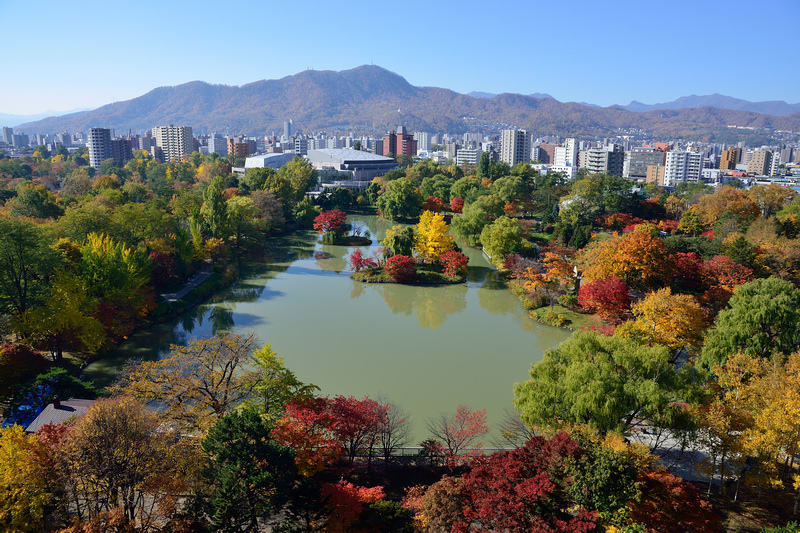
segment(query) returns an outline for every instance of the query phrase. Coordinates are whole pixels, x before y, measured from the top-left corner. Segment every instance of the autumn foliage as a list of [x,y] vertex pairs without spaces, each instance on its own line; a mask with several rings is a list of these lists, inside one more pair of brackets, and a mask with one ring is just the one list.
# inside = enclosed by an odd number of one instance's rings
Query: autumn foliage
[[326,502],[329,512],[324,531],[332,533],[344,533],[350,531],[357,522],[363,510],[364,505],[382,500],[385,496],[383,487],[379,486],[370,488],[353,485],[352,483],[343,480],[335,484],[327,483],[322,486],[321,496]]
[[466,275],[467,266],[469,259],[467,256],[454,250],[451,250],[444,253],[439,260],[443,267],[444,273],[449,277],[454,277]]
[[412,257],[403,255],[396,255],[389,258],[386,262],[384,268],[385,272],[396,282],[401,283],[407,283],[414,280],[416,273],[416,263]]
[[461,213],[463,209],[465,203],[463,197],[456,197],[451,200],[450,204],[450,208],[453,213]]
[[578,297],[578,304],[585,309],[596,313],[607,320],[619,320],[630,308],[629,286],[619,278],[613,276],[584,284],[580,287]]
[[346,215],[343,211],[336,209],[328,211],[323,211],[314,219],[313,228],[320,233],[326,233],[330,231],[337,231],[342,229],[346,219]]
[[424,204],[423,203],[422,210],[425,211],[429,211],[438,213],[443,210],[443,202],[442,198],[431,196],[429,196]]

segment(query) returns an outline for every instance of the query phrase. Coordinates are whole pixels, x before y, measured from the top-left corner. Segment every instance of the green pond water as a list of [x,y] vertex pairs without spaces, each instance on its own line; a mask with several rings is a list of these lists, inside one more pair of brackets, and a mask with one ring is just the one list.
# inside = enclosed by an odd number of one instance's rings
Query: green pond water
[[[169,351],[169,344],[183,344],[194,337],[207,337],[219,332],[256,333],[260,343],[270,343],[300,380],[318,385],[323,395],[381,396],[404,407],[411,414],[416,442],[427,437],[426,419],[454,411],[460,403],[486,410],[490,424],[496,426],[507,410],[513,410],[513,384],[527,379],[531,363],[540,360],[545,350],[568,338],[568,332],[532,321],[518,300],[508,290],[479,250],[464,247],[470,258],[466,284],[434,287],[419,287],[389,284],[365,284],[351,280],[346,258],[354,248],[320,245],[317,233],[307,232],[276,240],[263,263],[242,265],[240,281],[177,319],[137,333],[108,357],[89,366],[84,374],[107,384],[128,358],[155,359]],[[361,248],[365,256],[377,249],[391,223],[372,216],[350,216],[347,221],[370,230],[373,246]]]

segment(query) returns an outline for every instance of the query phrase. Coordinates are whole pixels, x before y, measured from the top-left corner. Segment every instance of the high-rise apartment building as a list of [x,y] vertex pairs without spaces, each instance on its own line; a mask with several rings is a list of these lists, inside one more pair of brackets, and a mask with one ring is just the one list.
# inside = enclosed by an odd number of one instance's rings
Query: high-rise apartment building
[[770,175],[772,166],[772,152],[767,150],[758,150],[752,152],[747,164],[747,172],[749,176],[762,175]]
[[741,148],[735,147],[730,148],[722,151],[719,168],[725,170],[735,170],[737,165],[740,161],[742,152]]
[[671,151],[666,153],[663,183],[665,187],[674,187],[680,182],[696,182],[700,180],[702,171],[704,158],[702,152],[682,151]]
[[13,128],[11,127],[3,127],[2,130],[3,140],[6,144],[11,145],[13,141]]
[[522,162],[526,163],[530,161],[531,155],[531,151],[530,134],[525,130],[516,130],[510,129],[501,131],[501,143],[500,160],[512,166]]
[[152,128],[152,135],[155,140],[155,146],[159,148],[163,154],[164,161],[181,160],[183,155],[192,153],[194,146],[192,132],[192,128],[187,126],[170,126],[156,127]]
[[417,146],[418,150],[426,151],[430,151],[431,141],[431,137],[430,133],[426,132],[414,132],[414,138],[417,142]]
[[587,169],[590,174],[601,173],[606,173],[617,176],[622,176],[624,163],[624,153],[621,146],[616,144],[611,144],[604,148],[587,150],[580,153],[581,157],[580,166]]
[[208,149],[208,153],[216,153],[222,155],[227,155],[227,146],[225,138],[220,134],[215,132],[210,134],[207,141]]
[[556,146],[554,149],[554,155],[552,165],[560,167],[577,167],[578,152],[576,140],[575,138],[567,138],[562,146]]
[[227,154],[232,154],[238,157],[246,157],[250,155],[250,146],[248,142],[244,139],[240,137],[233,137],[227,139]]
[[111,134],[109,129],[103,128],[91,128],[88,135],[87,146],[89,157],[90,166],[98,170],[101,163],[105,160],[113,157],[111,145]]
[[133,158],[132,153],[132,143],[130,139],[110,139],[111,158],[113,158],[116,165],[121,167]]
[[295,130],[294,126],[293,119],[289,119],[288,121],[284,121],[284,138],[287,140],[295,136]]

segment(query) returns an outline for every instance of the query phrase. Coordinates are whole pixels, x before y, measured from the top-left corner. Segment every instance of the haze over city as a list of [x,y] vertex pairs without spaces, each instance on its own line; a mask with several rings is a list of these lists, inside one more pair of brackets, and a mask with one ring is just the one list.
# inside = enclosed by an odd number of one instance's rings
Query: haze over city
[[[111,4],[98,1],[36,4],[0,1],[0,19],[4,21],[4,36],[13,53],[6,54],[0,86],[0,113],[21,115],[92,108],[136,97],[154,88],[199,80],[216,84],[237,85],[291,75],[306,69],[341,70],[372,63],[403,75],[412,85],[445,87],[463,93],[546,93],[561,101],[586,102],[603,106],[639,101],[650,104],[669,101],[686,95],[720,93],[751,101],[778,100],[800,103],[800,73],[792,66],[796,57],[796,34],[781,29],[780,22],[798,20],[800,4],[793,0],[768,0],[755,5],[720,1],[655,3],[621,2],[571,2],[568,7],[539,2],[507,1],[491,4],[476,2],[406,2],[400,11],[397,5],[314,4],[298,9],[294,4],[252,3],[230,10],[205,0],[190,4],[163,1],[156,10],[137,4]],[[754,70],[768,75],[753,76]]]

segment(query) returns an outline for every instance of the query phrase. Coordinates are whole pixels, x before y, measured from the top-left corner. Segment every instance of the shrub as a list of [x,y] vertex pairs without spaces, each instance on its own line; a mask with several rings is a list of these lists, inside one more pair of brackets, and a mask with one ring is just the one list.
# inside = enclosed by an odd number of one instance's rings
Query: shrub
[[574,294],[568,293],[559,297],[558,300],[559,304],[567,308],[573,309],[578,307],[578,297]]
[[451,250],[444,253],[440,258],[440,263],[442,264],[445,275],[451,277],[462,276],[466,274],[468,261],[469,261],[468,257],[462,253]]
[[609,320],[618,320],[630,309],[630,303],[629,288],[627,284],[618,278],[611,276],[611,277],[591,282],[581,286],[578,296],[578,304],[585,309],[596,312],[603,318]]
[[570,321],[563,315],[557,313],[551,309],[547,311],[544,317],[544,322],[550,325],[558,327],[562,327],[567,325]]
[[376,260],[372,257],[365,257],[362,253],[360,249],[357,249],[352,252],[348,258],[350,264],[354,271],[358,272],[362,269],[369,268],[373,268],[377,266]]
[[404,255],[395,255],[388,259],[384,267],[384,271],[389,275],[392,280],[399,283],[407,283],[413,280],[416,276],[416,264],[412,257]]
[[546,291],[540,288],[537,288],[524,296],[523,301],[523,305],[527,310],[532,310],[547,306],[550,302],[549,296]]

